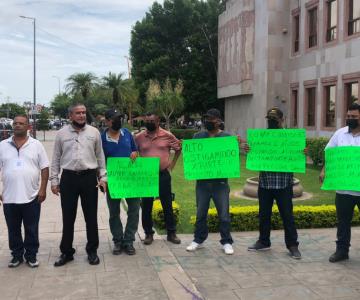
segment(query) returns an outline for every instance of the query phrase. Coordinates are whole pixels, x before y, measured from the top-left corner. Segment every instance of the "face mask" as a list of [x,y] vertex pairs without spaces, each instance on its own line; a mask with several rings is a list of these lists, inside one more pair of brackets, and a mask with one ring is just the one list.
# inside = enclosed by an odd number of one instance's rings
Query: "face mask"
[[155,123],[151,122],[146,122],[145,125],[146,129],[151,132],[155,131],[156,130],[156,126]]
[[205,128],[209,131],[213,131],[215,128],[215,123],[209,121],[205,121],[205,125],[204,123]]
[[119,129],[122,127],[122,123],[120,119],[116,119],[118,120],[113,120],[112,123],[111,129],[115,131],[121,130]]
[[268,129],[277,129],[279,128],[279,124],[277,120],[273,119],[268,119]]
[[82,124],[79,123],[75,121],[72,121],[73,126],[77,128],[82,129],[86,124],[86,122],[85,122]]
[[354,129],[358,127],[359,123],[358,124],[358,119],[347,119],[346,121],[346,125],[350,128],[348,129]]

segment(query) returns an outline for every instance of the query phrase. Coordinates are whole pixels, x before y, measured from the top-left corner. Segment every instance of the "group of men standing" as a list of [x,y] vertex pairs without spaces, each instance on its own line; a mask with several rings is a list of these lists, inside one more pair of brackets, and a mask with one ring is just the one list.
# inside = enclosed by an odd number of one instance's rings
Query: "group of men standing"
[[[97,218],[98,202],[98,188],[105,193],[109,210],[109,223],[114,243],[113,254],[117,255],[124,251],[129,255],[137,254],[133,244],[139,221],[139,210],[142,206],[142,223],[145,234],[144,245],[150,245],[153,241],[153,227],[152,216],[153,198],[128,198],[127,224],[124,229],[120,219],[120,199],[112,199],[107,189],[106,160],[110,157],[128,157],[133,161],[139,156],[160,158],[159,181],[159,197],[163,208],[168,241],[177,244],[182,243],[176,234],[176,225],[172,204],[171,173],[181,152],[181,142],[173,135],[159,126],[160,120],[156,114],[148,113],[145,118],[145,129],[134,137],[123,125],[122,115],[115,109],[108,110],[105,114],[107,128],[102,134],[95,128],[86,123],[86,107],[82,104],[75,104],[69,108],[69,116],[71,123],[59,130],[56,136],[51,165],[51,173],[49,178],[49,162],[44,148],[40,142],[27,135],[29,120],[24,114],[14,118],[14,136],[0,143],[0,165],[3,183],[2,199],[9,237],[9,245],[12,255],[8,267],[17,267],[25,260],[30,267],[37,267],[39,263],[36,257],[39,246],[38,232],[41,203],[45,200],[47,182],[50,178],[52,192],[56,195],[60,194],[62,213],[63,228],[60,249],[61,254],[53,266],[60,267],[74,259],[75,250],[73,246],[74,228],[79,196],[85,220],[87,237],[86,249],[89,264],[94,265],[99,264],[100,260],[97,254],[99,243]],[[258,193],[259,199],[259,239],[252,245],[248,247],[248,251],[262,251],[270,249],[271,211],[275,199],[284,225],[285,243],[292,258],[300,259],[301,255],[298,246],[298,236],[294,221],[292,197],[293,174],[281,172],[260,172]],[[197,209],[194,239],[185,250],[194,251],[202,247],[208,235],[207,216],[211,198],[213,199],[219,219],[220,242],[225,254],[234,254],[233,241],[230,230],[229,196],[230,190],[227,178],[217,179],[196,180],[196,205]],[[338,227],[336,252],[330,257],[330,263],[348,259],[350,241],[351,221],[355,205],[360,206],[360,193],[353,191],[336,191],[336,202]],[[347,126],[336,131],[326,147],[333,147],[349,145],[360,146],[360,105],[354,104],[349,107],[346,120]],[[222,130],[222,120],[220,112],[216,109],[211,109],[204,115],[204,124],[205,130],[194,135],[194,139],[223,137],[231,135]],[[267,112],[268,129],[283,129],[284,114],[277,108],[272,108]],[[238,137],[240,147],[247,153],[252,149]],[[22,238],[21,229],[23,223],[26,237]],[[324,180],[324,169],[320,175],[320,180]],[[171,149],[175,152],[172,159],[170,155]]]

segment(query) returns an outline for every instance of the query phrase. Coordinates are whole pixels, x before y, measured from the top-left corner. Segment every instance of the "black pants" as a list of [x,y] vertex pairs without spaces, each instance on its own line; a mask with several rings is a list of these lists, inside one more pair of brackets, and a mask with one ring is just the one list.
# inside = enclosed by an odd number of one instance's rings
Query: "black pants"
[[[39,237],[38,232],[41,206],[36,197],[36,199],[29,203],[21,204],[4,204],[4,213],[8,229],[8,233],[9,247],[12,252],[12,256],[20,259],[24,256],[26,260],[36,258],[39,246]],[[25,238],[23,240],[21,231],[22,223],[24,224]]]
[[62,174],[60,184],[61,202],[63,221],[63,229],[60,249],[62,253],[70,256],[75,253],[75,249],[73,247],[74,227],[77,211],[78,201],[79,195],[81,200],[81,204],[86,224],[87,242],[86,249],[87,253],[96,253],[99,243],[98,228],[97,219],[98,199],[97,179],[96,170],[89,170],[83,173],[77,174],[64,170]]
[[[159,195],[162,206],[164,213],[165,222],[166,228],[168,233],[176,232],[176,225],[173,210],[172,203],[171,180],[171,176],[167,169],[163,171],[160,171],[159,178]],[[153,228],[152,213],[153,204],[154,198],[142,198],[142,223],[145,234],[153,234],[154,232]]]
[[298,236],[297,231],[295,225],[293,214],[293,205],[292,201],[293,193],[292,186],[282,189],[268,189],[260,188],[258,189],[259,205],[259,219],[260,235],[259,239],[264,245],[269,246],[271,245],[270,239],[271,223],[272,207],[275,198],[282,219],[285,233],[285,241],[287,248],[298,245]]
[[346,194],[338,194],[337,192],[335,201],[338,225],[337,223],[337,250],[343,252],[347,253],[349,252],[351,236],[351,222],[353,217],[355,205],[356,205],[360,208],[360,196],[354,196]]

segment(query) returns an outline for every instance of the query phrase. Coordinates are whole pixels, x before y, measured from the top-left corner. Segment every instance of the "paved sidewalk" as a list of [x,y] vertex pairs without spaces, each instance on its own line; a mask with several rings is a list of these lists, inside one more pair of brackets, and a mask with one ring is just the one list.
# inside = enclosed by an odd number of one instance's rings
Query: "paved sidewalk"
[[[85,249],[86,236],[83,216],[79,206],[74,242],[77,250],[74,261],[60,268],[54,268],[53,264],[59,253],[58,247],[61,236],[62,224],[59,198],[51,194],[49,189],[47,199],[42,208],[40,227],[40,265],[38,269],[30,269],[25,264],[15,269],[6,268],[11,254],[8,249],[7,230],[3,214],[0,217],[0,299],[122,299],[126,300],[141,299],[157,300],[168,299],[213,299],[228,300],[237,299],[248,300],[252,299],[271,300],[287,299],[291,300],[334,299],[360,300],[360,228],[353,228],[351,259],[344,263],[332,264],[327,261],[334,249],[335,229],[300,230],[300,246],[303,256],[303,260],[295,261],[289,257],[283,243],[283,231],[274,231],[272,235],[272,250],[264,253],[250,253],[245,248],[256,240],[257,232],[233,233],[235,253],[233,256],[225,256],[221,250],[217,234],[211,234],[205,248],[195,253],[185,252],[185,246],[192,241],[192,235],[181,235],[182,245],[172,245],[159,236],[151,246],[143,246],[138,235],[135,245],[138,255],[130,256],[123,254],[116,256],[111,255],[111,237],[108,226],[108,213],[104,196],[100,194],[99,205],[99,224],[100,242],[99,255],[102,262],[97,266],[91,266],[87,263]],[[52,142],[44,142],[48,151],[52,148]]]

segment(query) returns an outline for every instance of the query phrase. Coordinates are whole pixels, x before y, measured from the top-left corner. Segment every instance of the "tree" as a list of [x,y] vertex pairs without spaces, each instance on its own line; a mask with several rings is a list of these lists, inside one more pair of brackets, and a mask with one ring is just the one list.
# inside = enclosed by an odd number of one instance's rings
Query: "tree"
[[135,85],[135,83],[132,79],[128,79],[124,81],[124,92],[123,97],[124,111],[128,113],[129,119],[130,124],[132,125],[132,122],[133,112],[136,111],[138,112],[141,111],[141,107],[139,104],[139,92]]
[[114,107],[122,108],[123,104],[122,102],[123,98],[124,88],[124,81],[122,77],[124,73],[117,74],[109,72],[107,76],[102,77],[103,82],[103,86],[111,90],[112,92],[112,103]]
[[22,115],[26,114],[26,112],[25,108],[15,103],[5,103],[0,105],[0,117],[4,117],[14,119],[15,116],[18,115]]
[[219,14],[225,10],[224,0],[210,0],[206,1],[196,0],[164,0],[163,5],[155,2],[142,20],[137,22],[133,28],[131,35],[131,47],[130,52],[132,60],[132,75],[140,92],[140,100],[143,104],[150,79],[155,79],[163,83],[168,76],[173,83],[179,78],[183,80],[184,87],[185,111],[189,113],[201,113],[211,107],[215,107],[223,110],[223,103],[217,99],[217,92],[218,18]]
[[85,101],[87,100],[89,95],[94,88],[96,84],[97,77],[92,73],[90,72],[86,72],[88,73],[76,73],[67,78],[68,85],[67,83],[66,88],[66,89],[71,95],[80,94],[83,98],[84,102]]
[[55,96],[54,100],[51,102],[50,107],[52,110],[55,116],[59,116],[61,118],[65,118],[65,120],[68,116],[68,109],[72,102],[72,100],[67,94],[63,93],[64,94],[59,94]]
[[169,129],[170,127],[170,119],[177,114],[181,113],[183,109],[184,105],[184,100],[182,96],[183,84],[181,80],[178,80],[174,88],[172,86],[171,82],[169,78],[167,78],[162,88],[157,80],[150,80],[149,87],[147,91],[147,105],[148,109],[157,112],[161,116],[165,118],[166,122],[166,128]]
[[45,131],[49,130],[49,115],[48,110],[44,107],[41,111],[37,118],[37,122],[36,126],[37,130],[42,130],[43,132],[43,139],[45,142]]

